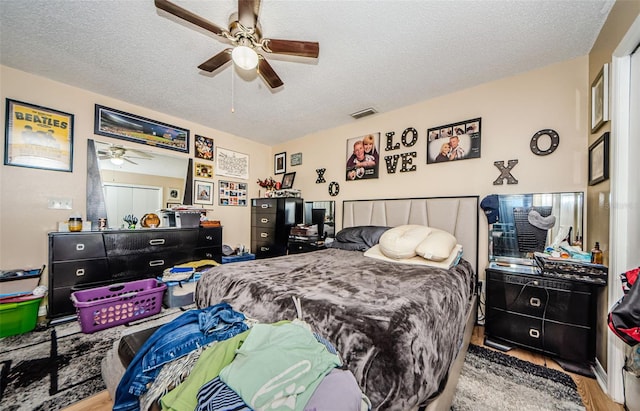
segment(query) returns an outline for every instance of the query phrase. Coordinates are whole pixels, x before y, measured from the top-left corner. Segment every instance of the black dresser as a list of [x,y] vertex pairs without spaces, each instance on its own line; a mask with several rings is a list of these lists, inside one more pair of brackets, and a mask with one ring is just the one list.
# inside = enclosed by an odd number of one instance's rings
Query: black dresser
[[496,348],[509,349],[513,345],[540,352],[560,360],[559,363],[564,366],[562,359],[580,366],[592,363],[595,358],[597,299],[597,286],[574,280],[551,278],[537,274],[532,267],[497,267],[492,263],[486,271],[486,298],[485,343]]
[[303,223],[303,216],[304,202],[302,198],[260,198],[251,200],[252,209],[251,210],[251,251],[256,254],[256,259],[273,257],[287,254],[287,246],[290,230],[294,225]]
[[49,233],[49,263],[48,318],[53,319],[75,315],[75,308],[70,299],[71,293],[78,290],[141,279],[161,276],[164,270],[178,264],[196,260],[209,259],[221,262],[222,252],[222,227],[198,228],[180,228],[96,231],[86,232],[59,232]]

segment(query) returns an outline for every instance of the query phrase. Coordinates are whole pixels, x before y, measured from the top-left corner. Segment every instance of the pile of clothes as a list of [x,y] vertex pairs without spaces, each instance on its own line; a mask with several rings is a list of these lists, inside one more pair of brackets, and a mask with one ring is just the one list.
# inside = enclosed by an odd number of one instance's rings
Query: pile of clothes
[[113,407],[114,411],[159,409],[170,410],[331,410],[335,409],[361,411],[370,409],[370,403],[359,387],[352,373],[342,368],[343,362],[331,343],[313,331],[307,323],[298,319],[270,324],[262,324],[246,318],[244,314],[233,310],[229,304],[222,303],[203,309],[188,310],[177,318],[157,329],[138,351],[128,367],[117,388]]

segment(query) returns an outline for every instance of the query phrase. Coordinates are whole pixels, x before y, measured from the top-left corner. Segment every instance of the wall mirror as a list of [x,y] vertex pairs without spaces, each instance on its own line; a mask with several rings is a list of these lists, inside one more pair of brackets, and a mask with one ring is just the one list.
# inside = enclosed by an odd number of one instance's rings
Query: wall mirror
[[125,224],[123,219],[127,214],[137,217],[139,226],[143,214],[154,212],[174,204],[190,204],[191,198],[189,172],[190,161],[189,157],[182,157],[160,153],[135,146],[115,144],[96,140],[88,140],[87,161],[87,219],[95,224],[99,218],[107,218],[107,227],[111,229],[123,228]]
[[566,239],[570,245],[581,245],[583,232],[583,217],[584,194],[580,192],[564,192],[562,193],[512,194],[498,196],[499,212],[499,218],[497,222],[489,226],[489,261],[497,261],[532,264],[533,253],[537,251],[542,252],[548,246]]
[[308,225],[318,224],[319,235],[324,238],[330,237],[334,237],[335,233],[335,201],[306,201],[304,207],[304,223]]

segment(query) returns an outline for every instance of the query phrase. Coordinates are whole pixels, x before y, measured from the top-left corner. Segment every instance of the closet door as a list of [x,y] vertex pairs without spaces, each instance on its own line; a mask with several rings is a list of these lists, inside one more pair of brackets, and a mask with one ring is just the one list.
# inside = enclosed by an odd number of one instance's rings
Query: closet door
[[123,224],[127,224],[123,220],[124,216],[132,214],[140,220],[144,214],[157,211],[162,208],[162,189],[158,187],[152,187],[112,184],[105,183],[104,185],[108,224],[109,228],[121,228]]

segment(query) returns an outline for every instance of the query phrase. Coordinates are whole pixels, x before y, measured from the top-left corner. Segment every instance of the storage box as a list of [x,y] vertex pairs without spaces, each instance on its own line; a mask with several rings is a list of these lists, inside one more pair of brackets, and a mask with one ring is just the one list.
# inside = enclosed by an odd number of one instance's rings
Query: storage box
[[247,253],[241,255],[223,256],[222,257],[222,263],[224,264],[238,262],[242,261],[255,260],[255,254]]
[[199,227],[200,221],[200,215],[201,215],[199,211],[175,211],[175,223],[176,227],[181,228],[188,228]]
[[162,210],[158,212],[161,219],[161,227],[175,227],[176,225],[176,216],[174,211],[166,210]]
[[42,300],[42,296],[26,295],[27,296],[13,297],[0,300],[0,338],[26,333],[34,329],[37,322],[37,316],[40,304]]
[[0,297],[3,297],[15,295],[30,294],[38,286],[44,266],[33,269],[31,269],[0,270]]
[[168,286],[154,279],[141,280],[73,292],[70,297],[76,308],[81,329],[83,333],[92,333],[96,331],[127,323],[159,313],[162,307],[162,295]]
[[200,274],[196,274],[193,278],[187,281],[173,281],[165,282],[167,289],[164,294],[163,299],[163,305],[168,308],[186,306],[194,303],[194,297],[196,285],[200,277]]

